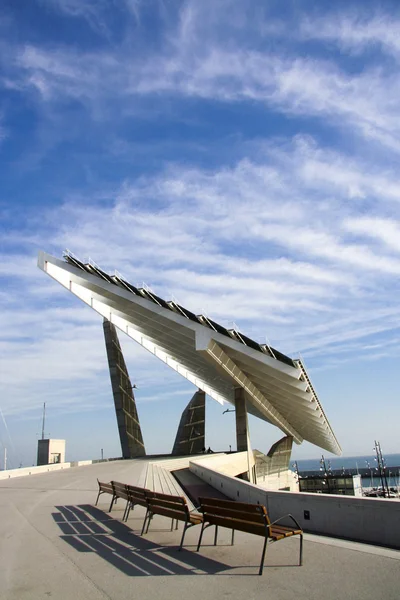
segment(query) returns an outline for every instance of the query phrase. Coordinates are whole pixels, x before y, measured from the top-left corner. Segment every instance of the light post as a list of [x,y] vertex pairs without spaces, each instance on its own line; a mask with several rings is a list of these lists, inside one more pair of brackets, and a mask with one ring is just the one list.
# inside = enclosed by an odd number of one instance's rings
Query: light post
[[331,469],[329,460],[328,462],[328,471],[327,469],[325,459],[323,455],[322,454],[322,458],[320,460],[320,469],[324,474],[325,479],[322,482],[323,485],[327,485],[328,494],[330,494],[329,473],[330,472],[331,474]]
[[373,482],[373,469],[370,464],[369,461],[365,461],[366,463],[367,468],[370,470],[370,484],[371,490],[374,487]]
[[376,457],[375,459],[377,463],[378,471],[380,477],[382,488],[384,498],[390,496],[389,488],[386,475],[386,469],[385,460],[382,455],[381,447],[379,442],[375,440],[375,444],[374,449],[376,453]]
[[[225,413],[234,412],[235,412],[235,409],[228,409],[230,408],[226,409],[225,412],[224,410],[222,414],[224,415]],[[229,445],[229,453],[231,453],[231,445]]]
[[294,461],[293,465],[292,463],[292,469],[293,467],[296,477],[296,482],[298,486],[298,491],[302,491],[300,490],[300,486],[299,479],[300,479],[298,465],[297,461]]

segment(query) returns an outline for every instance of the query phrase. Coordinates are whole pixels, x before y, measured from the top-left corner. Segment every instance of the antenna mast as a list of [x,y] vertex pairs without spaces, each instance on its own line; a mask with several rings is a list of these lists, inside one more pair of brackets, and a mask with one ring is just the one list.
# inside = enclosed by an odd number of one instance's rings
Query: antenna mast
[[43,409],[43,413],[42,430],[42,438],[40,439],[44,440],[45,432],[45,410],[46,404],[44,401]]

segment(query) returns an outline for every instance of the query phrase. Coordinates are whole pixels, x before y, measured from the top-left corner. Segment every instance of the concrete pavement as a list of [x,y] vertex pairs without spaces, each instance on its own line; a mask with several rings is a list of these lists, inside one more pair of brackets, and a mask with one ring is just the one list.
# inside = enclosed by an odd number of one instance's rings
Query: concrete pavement
[[145,467],[145,460],[102,463],[0,482],[0,600],[74,599],[178,599],[230,598],[246,600],[271,597],[275,600],[337,598],[370,600],[380,598],[396,600],[400,597],[400,552],[310,535],[305,536],[304,567],[297,567],[299,540],[291,539],[269,545],[267,552],[263,577],[257,575],[262,543],[261,539],[250,535],[237,533],[234,548],[229,545],[230,531],[221,530],[218,547],[212,545],[213,531],[206,531],[201,553],[194,552],[199,532],[196,527],[188,531],[184,551],[177,552],[181,532],[169,532],[170,521],[156,516],[146,537],[139,536],[145,510],[139,507],[132,512],[127,525],[122,523],[123,503],[108,513],[110,497],[102,495],[98,507],[94,507],[97,493],[97,478],[107,480],[114,479],[135,484]]

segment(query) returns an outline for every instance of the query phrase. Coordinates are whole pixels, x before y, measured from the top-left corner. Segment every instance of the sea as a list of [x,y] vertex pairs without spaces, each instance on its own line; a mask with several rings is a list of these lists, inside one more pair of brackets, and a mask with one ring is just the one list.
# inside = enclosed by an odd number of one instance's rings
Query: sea
[[[369,469],[369,476],[363,476],[363,487],[379,487],[381,483],[376,470],[377,464],[376,455],[365,455],[365,456],[325,458],[325,463],[327,468],[331,467],[332,471],[354,469],[354,470],[361,469],[365,474],[365,469]],[[386,474],[389,486],[396,488],[400,487],[400,454],[387,454],[383,456],[386,467]],[[306,460],[300,459],[297,462],[298,470],[300,474],[306,474],[307,471],[320,471],[320,458]]]

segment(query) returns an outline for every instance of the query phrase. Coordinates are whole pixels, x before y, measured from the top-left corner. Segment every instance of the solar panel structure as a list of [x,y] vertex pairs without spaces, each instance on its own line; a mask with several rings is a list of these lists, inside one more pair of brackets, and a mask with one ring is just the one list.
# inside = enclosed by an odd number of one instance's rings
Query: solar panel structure
[[139,290],[119,277],[108,275],[98,267],[91,264],[89,268],[71,255],[67,255],[64,262],[41,251],[38,260],[39,267],[93,309],[182,376],[220,403],[228,402],[234,404],[235,388],[243,388],[248,412],[278,427],[298,444],[306,440],[336,454],[342,452],[303,364],[266,345],[262,346],[250,338],[236,331],[229,330],[203,315],[198,316],[173,301],[167,302],[149,290],[143,288]]
[[200,321],[212,328],[215,331],[227,337],[230,337],[229,331],[224,327],[209,318],[202,315],[200,318]]
[[201,319],[196,315],[192,312],[173,301],[166,302],[170,308],[176,312],[180,313],[181,314],[185,317],[193,321],[194,322],[201,324]]

